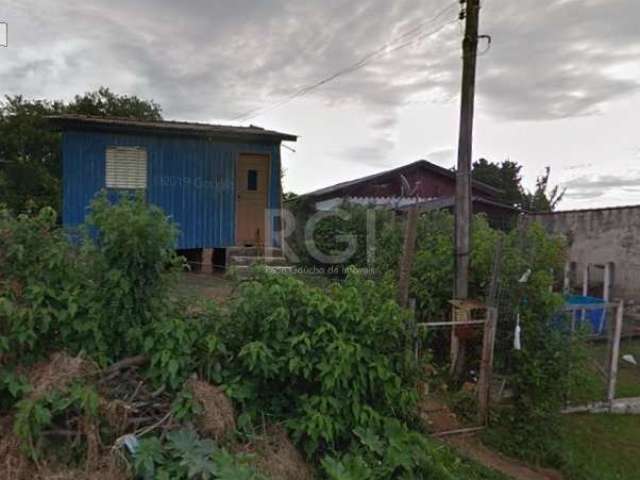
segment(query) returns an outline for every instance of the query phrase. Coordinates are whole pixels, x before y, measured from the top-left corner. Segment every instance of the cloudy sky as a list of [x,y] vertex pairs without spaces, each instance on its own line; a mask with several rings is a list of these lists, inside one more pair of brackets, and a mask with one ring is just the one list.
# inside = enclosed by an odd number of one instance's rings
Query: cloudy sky
[[[298,193],[425,158],[448,168],[455,163],[459,103],[461,22],[457,21],[458,0],[195,0],[180,2],[172,0],[0,0],[0,20],[9,24],[9,47],[0,49],[0,94],[22,94],[28,97],[65,99],[103,85],[119,93],[135,94],[161,103],[166,119],[255,124],[301,135],[293,153],[284,149],[285,187]],[[631,0],[484,0],[481,15],[481,33],[492,36],[491,48],[481,42],[478,73],[474,156],[499,161],[508,158],[524,165],[525,184],[531,187],[546,165],[552,167],[552,181],[568,187],[562,209],[640,203],[640,1]],[[355,64],[359,67],[295,98],[295,93]]]

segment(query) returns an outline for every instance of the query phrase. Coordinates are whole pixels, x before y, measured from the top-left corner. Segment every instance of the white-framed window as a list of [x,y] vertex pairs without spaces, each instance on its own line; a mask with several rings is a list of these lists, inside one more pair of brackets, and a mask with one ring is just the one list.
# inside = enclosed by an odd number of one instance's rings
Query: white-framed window
[[138,190],[147,188],[147,152],[145,148],[141,147],[126,147],[116,146],[106,148],[106,187],[112,189],[121,189]]

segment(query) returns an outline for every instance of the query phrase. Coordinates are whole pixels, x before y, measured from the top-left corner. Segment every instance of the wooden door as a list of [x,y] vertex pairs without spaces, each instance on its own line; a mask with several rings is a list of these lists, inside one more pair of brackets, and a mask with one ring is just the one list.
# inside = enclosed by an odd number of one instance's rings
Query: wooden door
[[265,217],[269,183],[268,179],[270,163],[269,156],[259,155],[241,154],[238,159],[236,181],[236,244],[244,246],[261,246],[268,245],[270,232]]

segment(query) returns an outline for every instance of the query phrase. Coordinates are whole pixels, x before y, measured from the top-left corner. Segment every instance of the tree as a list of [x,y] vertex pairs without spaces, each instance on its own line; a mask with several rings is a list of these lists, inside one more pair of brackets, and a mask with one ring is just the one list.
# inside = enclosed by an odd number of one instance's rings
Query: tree
[[520,173],[522,166],[509,160],[505,160],[501,164],[490,162],[482,158],[473,163],[472,172],[472,176],[474,179],[494,187],[500,190],[498,200],[508,205],[519,206],[522,204],[525,193],[521,183],[522,179]]
[[299,195],[294,192],[288,191],[290,192],[284,192],[282,196],[283,201],[287,201],[296,199]]
[[17,212],[49,206],[59,211],[61,184],[61,135],[48,127],[45,116],[68,113],[107,116],[118,116],[149,120],[161,120],[161,107],[153,101],[144,100],[135,96],[121,95],[112,92],[107,88],[102,87],[98,90],[75,96],[72,102],[41,100],[29,100],[20,95],[5,97],[4,101],[0,101],[0,202]]
[[141,120],[146,120],[157,121],[162,120],[161,111],[161,107],[152,100],[145,100],[141,99],[136,96],[120,95],[114,93],[105,87],[101,87],[96,91],[92,92],[88,92],[81,96],[77,94],[73,101],[66,108],[66,113],[70,113],[103,116],[112,116],[133,118]]
[[560,190],[558,185],[554,186],[548,193],[547,191],[549,187],[550,167],[546,167],[544,175],[537,178],[535,192],[527,192],[524,198],[522,208],[531,212],[549,212],[554,211],[558,204],[562,199],[566,191],[566,188]]
[[60,135],[47,128],[45,116],[64,113],[64,105],[60,102],[52,102],[44,100],[25,100],[21,95],[12,97],[5,97],[5,101],[0,104],[0,183],[3,187],[0,191],[0,203],[4,203],[13,210],[22,211],[31,206],[37,208],[45,206],[57,207],[59,203],[57,199],[60,188],[60,156],[59,151]]
[[482,158],[473,163],[472,175],[474,179],[496,188],[500,191],[497,196],[498,201],[521,208],[531,212],[547,212],[555,210],[565,193],[565,189],[560,189],[557,185],[549,190],[550,167],[546,167],[545,174],[537,178],[535,191],[531,192],[524,189],[520,172],[523,167],[516,162],[506,160],[501,163],[494,163]]

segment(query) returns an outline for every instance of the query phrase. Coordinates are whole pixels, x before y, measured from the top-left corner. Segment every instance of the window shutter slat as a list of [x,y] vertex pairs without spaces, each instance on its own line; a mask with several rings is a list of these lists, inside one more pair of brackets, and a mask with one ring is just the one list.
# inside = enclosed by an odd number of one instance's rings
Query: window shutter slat
[[106,153],[106,187],[116,189],[146,189],[147,185],[147,154],[146,149],[138,147],[108,147]]

